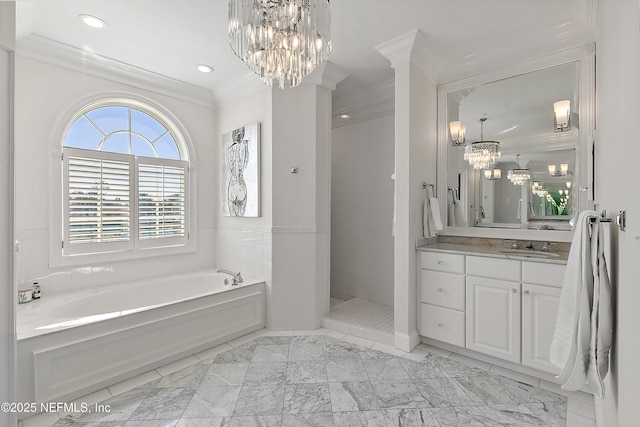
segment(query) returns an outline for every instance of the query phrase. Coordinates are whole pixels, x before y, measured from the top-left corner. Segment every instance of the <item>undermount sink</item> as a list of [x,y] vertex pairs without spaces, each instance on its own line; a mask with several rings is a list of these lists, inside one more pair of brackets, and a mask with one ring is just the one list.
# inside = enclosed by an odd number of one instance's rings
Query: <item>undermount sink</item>
[[499,253],[507,254],[511,254],[521,256],[533,257],[550,258],[559,256],[557,254],[549,252],[544,252],[535,250],[519,249],[506,249],[504,250],[498,250]]

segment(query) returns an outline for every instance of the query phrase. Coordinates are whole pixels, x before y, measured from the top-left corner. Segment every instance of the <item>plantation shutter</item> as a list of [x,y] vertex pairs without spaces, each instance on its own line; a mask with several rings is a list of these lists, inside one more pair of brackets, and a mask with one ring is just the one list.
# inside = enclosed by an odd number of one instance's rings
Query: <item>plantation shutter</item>
[[143,246],[145,240],[165,239],[176,238],[180,240],[187,237],[186,207],[186,184],[187,162],[179,161],[160,160],[151,158],[138,158],[138,236]]
[[65,230],[65,241],[68,245],[64,249],[65,253],[75,253],[74,247],[79,246],[84,247],[78,252],[85,252],[88,245],[97,244],[113,246],[113,249],[132,247],[131,239],[132,233],[131,225],[132,199],[131,177],[133,164],[131,156],[69,148],[65,148],[64,165],[65,169],[65,215],[67,219]]

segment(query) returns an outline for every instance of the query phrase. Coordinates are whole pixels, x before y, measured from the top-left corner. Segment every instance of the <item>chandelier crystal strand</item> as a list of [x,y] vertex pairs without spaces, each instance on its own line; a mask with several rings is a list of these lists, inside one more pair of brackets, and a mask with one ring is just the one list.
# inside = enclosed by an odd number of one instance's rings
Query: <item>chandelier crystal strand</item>
[[240,58],[271,88],[275,81],[281,89],[298,86],[303,77],[313,71],[317,65],[326,61],[331,50],[330,31],[330,0],[229,0],[229,18],[228,41],[234,52]]

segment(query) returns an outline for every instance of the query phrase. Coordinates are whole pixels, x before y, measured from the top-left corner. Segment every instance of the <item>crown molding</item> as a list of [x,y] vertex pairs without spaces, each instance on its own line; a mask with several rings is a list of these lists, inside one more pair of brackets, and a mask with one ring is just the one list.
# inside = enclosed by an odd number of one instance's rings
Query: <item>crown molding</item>
[[35,34],[33,34],[18,41],[16,48],[16,53],[21,56],[37,60],[57,66],[119,83],[124,84],[198,105],[211,108],[215,107],[213,94],[210,90],[193,85],[144,69],[46,38]]
[[408,62],[413,63],[429,78],[434,82],[438,81],[439,74],[445,63],[432,42],[429,39],[421,30],[417,29],[375,47],[376,50],[385,57],[390,60],[392,67],[395,68],[400,64]]
[[[394,114],[395,108],[395,83],[394,79],[390,79],[380,84],[372,85],[356,92],[346,94],[339,96],[334,96],[332,100],[332,128],[335,128]],[[343,119],[339,117],[342,114],[348,114],[350,119]]]
[[301,84],[310,84],[325,87],[332,91],[336,89],[337,84],[346,78],[349,75],[331,61],[327,61],[318,65],[315,70],[304,78]]
[[509,49],[499,48],[490,48],[475,52],[447,61],[440,71],[437,82],[441,85],[469,78],[475,76],[509,69],[511,75],[532,71],[534,65],[538,68],[576,60],[595,51],[594,45],[595,41],[595,34],[576,20],[558,25],[541,36],[537,37],[534,42],[528,46],[523,42],[515,44]]

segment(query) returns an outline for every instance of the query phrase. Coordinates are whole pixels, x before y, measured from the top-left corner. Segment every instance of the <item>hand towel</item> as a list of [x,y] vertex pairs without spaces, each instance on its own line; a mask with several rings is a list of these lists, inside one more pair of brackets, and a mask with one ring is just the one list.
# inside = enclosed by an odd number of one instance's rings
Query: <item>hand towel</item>
[[447,195],[447,210],[448,226],[456,226],[455,213],[455,206],[456,202],[455,193],[453,189],[449,189]]
[[593,275],[591,259],[591,218],[598,218],[598,214],[594,211],[583,211],[579,216],[576,224],[569,254],[559,305],[554,334],[550,350],[550,362],[563,369],[558,376],[562,388],[566,390],[578,390],[586,384],[591,336],[591,307],[593,292]]
[[435,197],[428,197],[429,205],[429,228],[434,236],[438,231],[442,231],[444,229],[440,213],[439,200]]
[[595,396],[603,399],[605,392],[603,380],[609,369],[609,355],[612,339],[612,333],[613,317],[611,303],[611,289],[606,260],[604,255],[605,239],[605,225],[597,221],[597,228],[592,238],[592,268],[594,276],[593,302],[591,316],[591,334],[589,360],[589,364],[587,372],[587,380]]
[[457,226],[461,227],[465,227],[469,224],[467,224],[467,220],[465,216],[464,206],[462,202],[457,200],[454,206],[455,221],[456,225]]

